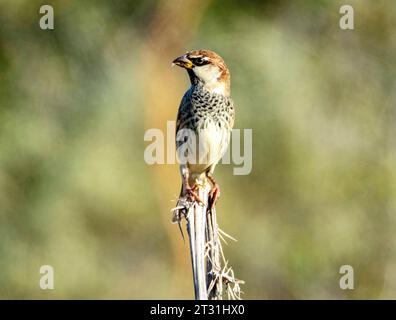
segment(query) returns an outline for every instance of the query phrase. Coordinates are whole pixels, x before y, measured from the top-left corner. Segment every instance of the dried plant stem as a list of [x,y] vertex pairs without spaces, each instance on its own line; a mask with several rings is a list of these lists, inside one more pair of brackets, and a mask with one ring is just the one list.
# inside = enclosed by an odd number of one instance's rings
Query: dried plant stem
[[207,275],[208,291],[208,295],[210,300],[216,300],[221,299],[221,283],[217,280],[217,276],[221,270],[220,257],[220,251],[218,247],[219,240],[218,233],[218,227],[216,219],[216,213],[215,208],[211,211],[208,211],[207,228],[206,238],[207,240],[207,251],[208,255],[207,262],[207,268],[208,272]]
[[210,211],[208,207],[210,188],[209,183],[204,183],[196,189],[199,196],[203,203],[198,203],[189,199],[182,201],[178,201],[183,205],[173,209],[174,213],[173,221],[180,223],[184,217],[187,221],[187,230],[189,239],[193,276],[195,296],[195,300],[221,300],[226,292],[228,299],[241,299],[241,295],[240,284],[245,283],[241,280],[235,279],[233,269],[229,267],[224,255],[221,240],[226,243],[225,238],[237,241],[218,227],[215,207]]
[[[195,202],[190,208],[187,215],[187,227],[190,243],[190,249],[192,264],[194,282],[195,298],[198,300],[208,300],[205,263],[205,240],[206,218],[206,206]],[[208,195],[203,188],[199,188],[199,198],[207,204],[207,197]]]

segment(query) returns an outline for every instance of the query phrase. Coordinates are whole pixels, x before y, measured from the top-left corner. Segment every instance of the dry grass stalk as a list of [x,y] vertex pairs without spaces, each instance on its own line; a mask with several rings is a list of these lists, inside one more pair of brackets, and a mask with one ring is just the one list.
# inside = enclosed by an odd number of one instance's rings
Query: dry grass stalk
[[210,211],[208,207],[208,202],[210,187],[209,183],[200,184],[197,190],[200,198],[204,203],[203,205],[189,199],[184,199],[181,206],[173,209],[174,216],[173,221],[178,222],[180,226],[184,217],[187,222],[187,230],[189,238],[193,275],[195,295],[195,300],[221,300],[226,293],[229,299],[241,299],[242,292],[239,285],[245,282],[235,278],[233,268],[228,266],[228,262],[225,258],[221,241],[227,244],[225,238],[237,241],[218,227],[215,207]]

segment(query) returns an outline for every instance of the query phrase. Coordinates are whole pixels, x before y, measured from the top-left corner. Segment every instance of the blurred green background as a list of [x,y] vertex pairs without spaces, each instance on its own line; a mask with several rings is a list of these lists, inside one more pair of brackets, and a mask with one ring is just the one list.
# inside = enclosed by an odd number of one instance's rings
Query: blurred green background
[[[236,128],[253,128],[253,170],[249,176],[233,176],[231,164],[217,166],[216,176],[222,188],[218,211],[220,226],[239,240],[224,249],[238,277],[245,280],[245,299],[315,299],[396,298],[396,6],[393,0],[350,0],[355,12],[355,31],[339,29],[339,8],[345,1],[218,1],[202,0],[66,1],[0,0],[0,298],[48,298],[191,299],[193,294],[188,245],[184,245],[176,225],[171,224],[171,210],[181,187],[177,165],[147,165],[143,160],[145,130],[152,128],[166,129],[166,121],[175,119],[180,99],[189,84],[186,72],[169,66],[174,58],[190,49],[203,48],[214,50],[224,57],[232,74],[232,94],[236,107]],[[41,4],[52,4],[55,12],[55,30],[45,32],[38,27]],[[47,263],[55,269],[55,290],[39,289],[39,268]],[[355,290],[339,289],[339,267],[346,264],[353,266],[355,273]]]

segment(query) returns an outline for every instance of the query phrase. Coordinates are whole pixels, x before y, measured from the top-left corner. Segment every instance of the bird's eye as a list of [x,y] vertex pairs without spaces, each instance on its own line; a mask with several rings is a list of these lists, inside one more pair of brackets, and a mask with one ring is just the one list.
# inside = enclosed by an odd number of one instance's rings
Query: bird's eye
[[199,58],[195,58],[194,61],[194,63],[196,66],[200,66],[206,63],[207,61],[204,59],[200,57]]

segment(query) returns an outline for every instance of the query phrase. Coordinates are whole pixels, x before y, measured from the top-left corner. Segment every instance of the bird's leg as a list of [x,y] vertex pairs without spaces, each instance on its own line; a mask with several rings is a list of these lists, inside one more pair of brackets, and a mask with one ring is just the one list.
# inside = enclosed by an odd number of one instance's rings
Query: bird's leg
[[220,196],[220,188],[211,173],[208,173],[207,177],[209,179],[213,186],[210,192],[209,197],[210,195],[209,206],[209,210],[212,210],[214,207],[217,201]]
[[195,185],[192,187],[190,187],[189,182],[189,174],[186,170],[182,175],[182,179],[185,191],[186,191],[187,196],[193,200],[201,204],[203,204],[203,202],[195,191],[196,191],[197,187],[197,185]]

